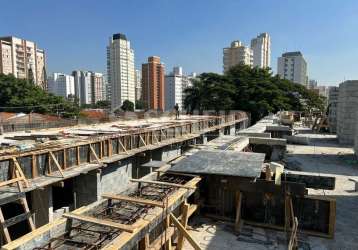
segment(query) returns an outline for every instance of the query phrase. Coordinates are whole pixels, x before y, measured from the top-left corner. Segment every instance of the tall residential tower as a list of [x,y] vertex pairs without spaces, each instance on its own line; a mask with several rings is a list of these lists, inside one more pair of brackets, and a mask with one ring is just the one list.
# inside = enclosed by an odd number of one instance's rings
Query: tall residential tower
[[293,82],[301,84],[307,87],[308,82],[307,69],[307,63],[303,56],[301,52],[297,51],[298,52],[291,52],[283,53],[281,57],[278,58],[278,64],[277,69],[278,75],[282,78],[290,80]]
[[143,81],[142,90],[142,96],[144,104],[147,109],[158,110],[164,111],[165,107],[165,103],[164,76],[165,69],[164,64],[160,62],[160,57],[154,56],[148,57],[148,63],[142,65],[142,83]]
[[110,38],[109,43],[107,50],[107,60],[108,82],[111,88],[108,88],[110,91],[109,95],[111,99],[111,109],[115,110],[119,108],[126,99],[134,103],[135,103],[135,79],[134,56],[134,52],[130,45],[130,41],[128,41],[125,35],[119,33],[114,35]]
[[31,80],[37,85],[44,89],[47,89],[47,84],[45,52],[37,47],[36,43],[26,40],[10,36],[11,37],[0,37],[0,73],[7,74],[11,74],[18,78]]
[[233,41],[230,47],[226,48],[223,49],[223,66],[224,72],[228,71],[230,68],[234,66],[239,64],[243,64],[252,66],[253,64],[253,53],[252,49],[243,45],[241,41]]
[[255,38],[251,40],[251,48],[253,52],[253,64],[254,68],[256,66],[260,68],[265,68],[270,67],[271,51],[271,45],[270,36],[266,33],[261,33],[260,35]]

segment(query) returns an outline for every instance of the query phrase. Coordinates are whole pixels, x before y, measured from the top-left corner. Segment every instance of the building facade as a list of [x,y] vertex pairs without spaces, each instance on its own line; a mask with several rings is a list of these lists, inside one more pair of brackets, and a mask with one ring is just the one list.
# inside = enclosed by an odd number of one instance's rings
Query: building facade
[[303,56],[301,52],[297,51],[299,52],[289,52],[282,54],[282,56],[278,58],[278,64],[277,68],[278,74],[281,78],[290,80],[291,81],[301,84],[307,87],[308,83],[307,68],[307,63]]
[[111,109],[115,110],[119,108],[125,100],[129,100],[135,104],[135,79],[134,56],[134,52],[130,45],[130,41],[128,41],[125,35],[119,33],[113,35],[110,39],[107,48],[107,68],[108,84],[111,86],[107,89],[110,91]]
[[135,92],[136,100],[141,100],[142,98],[142,80],[141,71],[139,70],[135,70]]
[[165,76],[165,110],[168,111],[173,110],[175,105],[178,104],[180,110],[184,109],[183,108],[183,91],[184,83],[187,79],[187,78],[183,73],[182,71],[182,67],[174,67],[172,72],[169,74]]
[[270,37],[268,33],[262,33],[255,38],[251,40],[251,48],[253,52],[253,65],[254,67],[265,68],[270,67],[271,53],[271,44]]
[[165,108],[165,95],[164,84],[165,80],[164,77],[165,73],[165,69],[164,64],[160,62],[160,57],[154,56],[148,57],[148,63],[142,64],[142,83],[143,81],[142,90],[142,95],[144,104],[146,109],[159,110],[163,111]]
[[17,78],[26,79],[33,82],[37,85],[44,89],[48,88],[46,82],[47,81],[46,70],[46,62],[45,51],[37,47],[36,43],[26,40],[10,36],[11,37],[0,37],[0,73],[7,74],[12,74]]
[[74,77],[75,95],[79,101],[79,104],[83,105],[86,104],[94,104],[100,100],[104,100],[103,96],[104,86],[103,74],[95,72],[89,71],[81,71],[77,70],[72,72],[72,76]]
[[74,77],[70,75],[68,75],[61,73],[53,73],[52,75],[48,77],[48,92],[53,94],[57,96],[61,96],[65,98],[69,98],[70,97],[75,96],[75,88]]
[[252,66],[253,64],[253,53],[252,49],[243,45],[241,41],[233,41],[230,47],[226,48],[223,49],[223,66],[224,72],[228,71],[230,68],[234,66],[239,64],[243,64]]

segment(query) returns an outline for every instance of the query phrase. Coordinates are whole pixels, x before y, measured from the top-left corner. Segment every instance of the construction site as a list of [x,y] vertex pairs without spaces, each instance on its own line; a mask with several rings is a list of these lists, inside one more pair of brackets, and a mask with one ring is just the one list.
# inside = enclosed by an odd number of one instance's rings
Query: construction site
[[328,117],[303,117],[300,112],[284,112],[270,115],[251,125],[248,113],[238,111],[223,115],[183,115],[178,119],[168,116],[64,127],[3,133],[0,137],[0,179],[0,216],[2,249],[36,250],[89,249],[251,249],[358,249],[357,217],[354,213],[357,207],[358,167],[352,146],[339,144],[336,134],[324,130]]

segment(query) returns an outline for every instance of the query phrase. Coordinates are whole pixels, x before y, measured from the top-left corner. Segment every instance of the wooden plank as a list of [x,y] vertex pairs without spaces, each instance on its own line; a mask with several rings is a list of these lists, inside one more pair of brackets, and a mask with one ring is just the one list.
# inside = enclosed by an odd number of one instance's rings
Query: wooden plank
[[191,245],[195,250],[201,250],[200,246],[199,245],[195,240],[183,226],[178,220],[171,212],[170,214],[170,218],[173,223],[183,234]]
[[[185,202],[182,206],[182,214],[181,223],[186,230],[187,226],[189,215],[189,209],[190,205]],[[184,242],[184,236],[182,232],[180,231],[179,233],[177,246],[177,250],[182,250],[182,249]]]
[[6,181],[0,182],[0,187],[6,186],[12,184],[23,180],[23,178],[21,177],[16,177],[18,178],[14,178]]
[[105,193],[101,195],[103,196],[102,197],[107,199],[111,199],[123,201],[129,202],[146,205],[154,206],[163,208],[165,207],[164,203],[157,201],[146,199],[138,197],[131,197],[122,195],[118,195],[106,193]]
[[36,156],[35,154],[32,154],[31,159],[32,160],[31,163],[32,174],[32,178],[34,178],[38,177],[38,172]]
[[94,149],[90,143],[89,146],[91,152],[95,158],[98,164],[103,165],[96,153]]
[[336,202],[337,201],[333,200],[330,202],[330,206],[329,221],[329,228],[328,233],[329,237],[334,238],[335,229],[336,219]]
[[12,158],[12,159],[15,165],[17,171],[19,172],[20,176],[21,177],[22,177],[26,187],[29,187],[29,185],[28,181],[25,176],[22,170],[20,165],[15,157]]
[[[11,242],[11,238],[8,230],[5,226],[5,228],[2,228],[4,237],[6,242],[7,243]],[[5,223],[5,221],[1,207],[0,208],[0,223],[3,224]]]
[[242,194],[241,192],[237,192],[237,201],[236,212],[235,225],[235,229],[238,233],[240,230],[240,224],[241,212],[242,198]]
[[145,146],[147,146],[147,144],[144,140],[140,134],[138,134],[140,139],[144,145]]
[[26,213],[21,214],[6,220],[2,223],[2,227],[5,228],[9,227],[18,223],[22,221],[27,220],[30,216],[31,218],[31,214],[30,212],[26,212]]
[[144,237],[139,241],[138,248],[140,250],[145,250],[149,248],[149,235],[147,232]]
[[67,213],[63,215],[63,217],[71,219],[73,219],[81,221],[95,224],[103,226],[106,226],[114,228],[119,229],[126,232],[133,233],[135,230],[136,229],[132,226],[114,222],[106,220],[99,219],[92,217],[84,215],[78,215],[71,213]]
[[153,181],[137,179],[131,179],[132,182],[144,183],[149,184],[154,184],[158,185],[174,187],[181,188],[192,189],[196,189],[196,187],[183,185],[179,184],[165,182],[157,181]]
[[[165,250],[172,250],[172,244],[171,237],[166,238],[164,239],[165,241]],[[168,215],[166,216],[165,225],[165,231],[170,229],[170,216]],[[166,237],[167,237],[166,233],[165,236]]]
[[76,158],[77,166],[79,166],[81,162],[80,161],[80,148],[78,145],[76,148]]
[[63,178],[64,178],[64,174],[59,163],[56,158],[52,151],[49,151],[49,153],[51,157],[54,162],[56,167],[60,173]]
[[124,146],[120,139],[118,141],[120,145],[124,151],[128,156],[129,153],[128,152]]

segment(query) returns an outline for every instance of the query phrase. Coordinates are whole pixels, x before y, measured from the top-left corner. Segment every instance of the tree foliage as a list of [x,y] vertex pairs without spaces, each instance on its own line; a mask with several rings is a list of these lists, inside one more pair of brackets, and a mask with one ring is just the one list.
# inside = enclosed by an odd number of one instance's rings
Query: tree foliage
[[303,86],[273,75],[270,69],[253,68],[246,65],[236,65],[223,75],[212,73],[203,73],[193,82],[193,86],[185,90],[186,96],[184,102],[184,106],[190,114],[195,110],[203,111],[204,110],[214,110],[218,112],[220,110],[243,110],[251,113],[251,117],[254,122],[260,119],[271,112],[276,112],[280,110],[290,110],[305,111],[313,109],[323,110],[324,106],[324,100],[319,95]]
[[128,100],[124,100],[122,105],[121,108],[123,111],[132,111],[133,113],[134,109],[134,103]]
[[13,75],[8,75],[0,74],[0,111],[15,112],[22,112],[26,113],[33,112],[45,114],[61,114],[62,116],[67,118],[77,116],[79,112],[78,104],[68,101],[61,97],[50,94],[34,84],[30,81],[15,78]]

